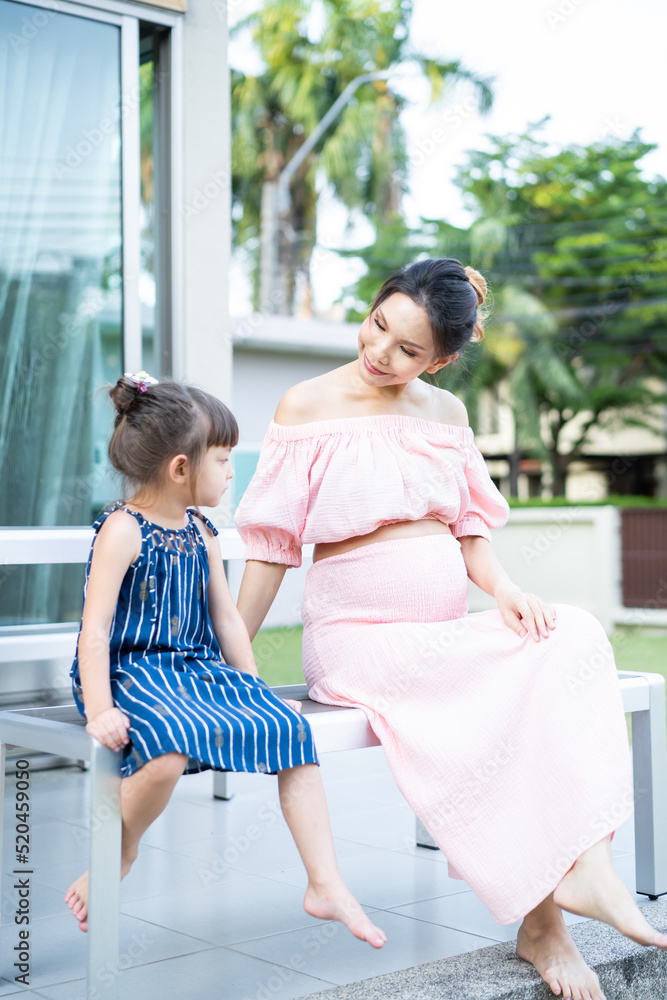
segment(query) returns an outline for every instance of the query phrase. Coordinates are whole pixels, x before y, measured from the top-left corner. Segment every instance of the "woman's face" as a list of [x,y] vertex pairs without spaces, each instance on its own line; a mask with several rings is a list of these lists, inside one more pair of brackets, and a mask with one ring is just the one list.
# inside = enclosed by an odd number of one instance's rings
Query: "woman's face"
[[426,311],[403,293],[393,293],[362,323],[359,334],[359,348],[358,375],[367,385],[376,387],[408,383],[426,371],[433,373],[456,358],[456,354],[443,358],[437,357],[430,325]]

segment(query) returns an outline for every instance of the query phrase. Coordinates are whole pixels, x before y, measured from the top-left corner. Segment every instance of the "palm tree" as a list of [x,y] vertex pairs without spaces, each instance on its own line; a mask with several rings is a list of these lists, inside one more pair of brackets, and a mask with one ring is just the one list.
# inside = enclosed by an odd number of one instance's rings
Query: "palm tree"
[[[418,69],[430,83],[432,100],[439,100],[454,83],[466,81],[473,85],[479,110],[487,111],[493,102],[490,82],[471,73],[457,61],[434,60],[412,49],[407,34],[413,7],[409,0],[268,0],[261,9],[236,25],[235,32],[249,29],[266,68],[256,77],[232,71],[233,203],[236,246],[245,246],[253,256],[255,304],[259,294],[258,262],[261,234],[262,200],[268,185],[275,184],[282,170],[343,90],[354,79],[363,73],[392,70],[407,64]],[[404,101],[385,80],[363,84],[327,132],[317,153],[311,153],[298,171],[292,185],[286,244],[291,248],[287,296],[284,311],[291,312],[298,273],[308,282],[310,259],[315,240],[317,197],[315,182],[318,167],[348,210],[359,209],[378,229],[401,217],[401,196],[405,186],[407,166],[406,140],[399,116]]]

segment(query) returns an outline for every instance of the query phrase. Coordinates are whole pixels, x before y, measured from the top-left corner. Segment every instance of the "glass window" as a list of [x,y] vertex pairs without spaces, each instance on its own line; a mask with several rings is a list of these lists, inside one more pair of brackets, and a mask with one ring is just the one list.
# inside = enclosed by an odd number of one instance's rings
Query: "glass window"
[[232,507],[234,513],[256,470],[260,452],[260,444],[240,444],[233,450],[232,462],[234,470],[234,477],[232,481]]
[[139,294],[141,302],[142,367],[152,374],[166,376],[172,374],[170,276],[171,256],[169,227],[170,207],[169,146],[170,136],[169,77],[169,32],[161,26],[144,23],[140,29],[140,65],[139,76],[140,110],[140,268]]
[[[0,0],[0,233],[0,449],[0,525],[48,526],[90,524],[102,505],[116,494],[105,459],[111,411],[98,387],[116,379],[122,370],[120,30],[116,25],[7,0]],[[67,620],[79,614],[81,581],[79,567],[19,567],[0,583],[0,622],[7,624]]]

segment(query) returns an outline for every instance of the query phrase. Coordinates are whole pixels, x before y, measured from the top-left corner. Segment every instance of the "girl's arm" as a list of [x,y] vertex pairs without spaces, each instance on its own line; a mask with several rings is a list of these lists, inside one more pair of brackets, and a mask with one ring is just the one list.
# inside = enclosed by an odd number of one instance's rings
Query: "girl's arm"
[[478,587],[495,598],[504,622],[522,638],[528,630],[536,641],[540,641],[540,634],[545,638],[549,636],[549,629],[555,628],[556,615],[553,608],[545,604],[533,593],[523,593],[519,587],[512,582],[497,558],[488,540],[480,536],[470,535],[460,538],[461,549],[469,577]]
[[285,565],[255,560],[249,560],[246,564],[240,588],[238,600],[238,610],[244,622],[251,639],[255,637],[265,618],[275,598],[284,577],[287,568]]
[[139,554],[141,547],[141,533],[136,520],[119,511],[110,515],[100,530],[94,545],[78,644],[79,671],[88,733],[110,749],[117,750],[129,742],[127,732],[130,722],[126,715],[114,706],[111,693],[109,645],[111,627],[121,585],[128,568]]
[[259,676],[247,628],[233,600],[226,578],[218,541],[212,534],[208,534],[206,540],[209,562],[208,605],[211,623],[221,648],[225,662],[235,668]]

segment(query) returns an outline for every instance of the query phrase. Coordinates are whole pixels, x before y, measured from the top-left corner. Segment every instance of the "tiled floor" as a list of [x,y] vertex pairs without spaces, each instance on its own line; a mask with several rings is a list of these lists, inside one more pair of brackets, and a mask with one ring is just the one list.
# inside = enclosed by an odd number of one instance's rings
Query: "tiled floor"
[[[254,775],[233,775],[234,797],[229,803],[211,799],[211,773],[182,778],[167,809],[145,836],[139,859],[121,889],[120,1000],[167,998],[207,1000],[286,1000],[514,938],[517,926],[499,926],[463,882],[450,879],[442,855],[413,845],[414,817],[393,784],[382,749],[325,755],[322,765],[340,866],[349,886],[388,935],[388,944],[379,952],[357,941],[341,926],[312,920],[301,908],[305,874],[278,807],[276,778]],[[30,990],[14,982],[12,969],[18,928],[13,924],[18,895],[6,875],[2,903],[2,974],[0,996],[85,1000],[85,940],[62,900],[65,888],[84,866],[87,849],[86,776],[74,768],[32,774],[32,864]],[[634,872],[632,827],[628,823],[617,832],[613,847],[619,872],[632,888]],[[15,866],[7,837],[3,860],[5,873]],[[13,806],[15,790],[10,780],[6,795]]]

